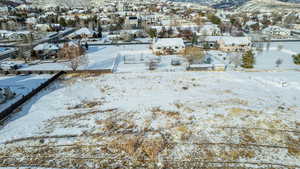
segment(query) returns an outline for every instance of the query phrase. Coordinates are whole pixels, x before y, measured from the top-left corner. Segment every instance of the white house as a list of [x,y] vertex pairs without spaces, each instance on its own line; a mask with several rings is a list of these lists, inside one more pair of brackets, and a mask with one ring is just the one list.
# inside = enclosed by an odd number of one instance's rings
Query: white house
[[222,36],[218,41],[219,48],[220,50],[229,52],[246,51],[251,50],[252,44],[250,39],[248,38],[250,37],[238,37],[226,36]]
[[85,38],[92,38],[94,33],[95,32],[87,28],[82,28],[78,30],[68,36],[69,37],[74,38],[78,37]]
[[138,27],[139,22],[139,18],[136,16],[128,16],[125,20],[125,25],[127,26],[136,27],[134,28]]
[[206,24],[208,25],[204,25],[201,29],[200,28],[199,35],[210,36],[216,36],[221,35],[221,31],[219,27],[217,26],[219,25],[211,24]]
[[291,35],[291,30],[277,26],[270,26],[262,30],[262,33],[267,35],[278,36],[282,36],[286,37]]
[[47,24],[38,24],[34,25],[34,30],[39,31],[46,32],[51,30],[51,27]]
[[159,39],[154,39],[152,45],[152,49],[154,53],[159,54],[176,53],[180,53],[184,51],[185,47],[185,46],[184,42],[182,38],[161,38]]

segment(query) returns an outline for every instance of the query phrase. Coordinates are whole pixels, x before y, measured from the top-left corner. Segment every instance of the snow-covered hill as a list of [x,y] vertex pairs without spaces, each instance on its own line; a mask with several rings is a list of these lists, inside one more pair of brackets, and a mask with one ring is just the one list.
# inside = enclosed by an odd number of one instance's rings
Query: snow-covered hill
[[293,10],[291,9],[299,10],[300,8],[300,4],[291,3],[287,2],[282,2],[278,0],[252,0],[248,2],[241,6],[236,10],[241,11],[253,11],[251,12],[258,11],[269,12],[283,10],[288,9]]
[[[248,3],[254,4],[252,3],[257,3],[257,0],[173,0],[171,1],[189,2],[200,3],[198,4],[206,5],[217,8],[227,8],[243,6],[244,4],[250,2]],[[263,3],[274,3],[275,1],[275,4],[279,3],[284,6],[288,4],[285,3],[300,3],[300,0],[259,0]]]

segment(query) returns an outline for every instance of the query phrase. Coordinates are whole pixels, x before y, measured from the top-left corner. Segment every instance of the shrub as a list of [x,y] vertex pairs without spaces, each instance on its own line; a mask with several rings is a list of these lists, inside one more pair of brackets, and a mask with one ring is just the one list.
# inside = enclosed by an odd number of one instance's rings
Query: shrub
[[292,55],[294,63],[298,65],[300,65],[300,54],[296,54],[298,55]]

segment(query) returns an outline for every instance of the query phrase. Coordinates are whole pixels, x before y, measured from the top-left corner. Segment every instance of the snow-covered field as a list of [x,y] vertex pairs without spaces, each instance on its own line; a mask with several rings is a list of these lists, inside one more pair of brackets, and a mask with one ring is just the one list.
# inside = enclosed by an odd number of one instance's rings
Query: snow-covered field
[[[300,69],[300,66],[293,63],[293,59],[291,56],[295,54],[299,54],[300,52],[300,43],[298,42],[283,42],[285,43],[277,42],[271,42],[270,45],[269,49],[267,49],[267,45],[265,42],[264,47],[264,51],[256,55],[256,60],[255,69],[266,70],[279,70],[296,69]],[[282,64],[278,67],[276,67],[276,60],[279,60],[277,59],[282,59]],[[277,48],[280,45],[282,45],[282,49]]]
[[[136,64],[124,64],[124,57],[133,57],[140,58],[142,54],[144,58],[145,57],[156,57],[151,53],[153,52],[149,49],[149,45],[123,45],[119,46],[93,46],[89,47],[87,54],[88,60],[88,65],[80,66],[79,69],[95,70],[96,69],[112,69],[117,61],[117,65],[116,71],[121,72],[144,72],[148,70],[148,68],[144,62]],[[22,68],[21,70],[70,70],[67,62],[62,62],[58,63],[43,63]],[[161,71],[163,70],[166,71],[180,70],[184,70],[184,64],[180,67],[176,66],[171,66],[171,60],[177,56],[173,55],[171,56],[163,56],[161,62],[158,66],[157,69]],[[119,60],[114,59],[119,55]]]
[[54,84],[23,106],[21,111],[0,130],[0,158],[0,166],[32,166],[78,168],[144,168],[154,167],[177,168],[199,166],[204,164],[196,162],[202,161],[207,162],[203,166],[226,166],[232,168],[237,167],[255,167],[288,168],[288,166],[300,166],[299,134],[300,120],[300,72],[289,72],[250,73],[242,72],[174,72],[122,73],[88,77],[68,77]]
[[[118,47],[112,46],[97,46],[93,47],[90,47],[87,53],[88,63],[87,65],[80,66],[79,69],[111,69],[113,65],[114,60],[117,55],[118,51]],[[24,70],[70,70],[70,66],[69,68],[67,62],[61,62],[59,63],[44,63],[31,66],[21,69]]]
[[0,112],[2,111],[17,100],[23,96],[21,95],[25,95],[29,93],[34,89],[47,80],[52,76],[48,75],[25,75],[23,76],[0,76],[0,87],[4,88],[7,87],[11,88],[13,92],[17,93],[16,94],[16,97],[2,104],[0,104]]

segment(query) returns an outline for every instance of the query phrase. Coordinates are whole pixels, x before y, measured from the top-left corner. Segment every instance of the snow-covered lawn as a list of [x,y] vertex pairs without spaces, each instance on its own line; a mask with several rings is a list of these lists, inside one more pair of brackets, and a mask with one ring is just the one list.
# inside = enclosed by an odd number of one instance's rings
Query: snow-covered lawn
[[[199,160],[221,162],[210,165],[219,165],[224,166],[223,162],[231,161],[240,162],[243,167],[269,167],[270,165],[255,165],[246,162],[271,163],[300,166],[299,136],[300,116],[300,72],[258,73],[224,72],[149,72],[147,73],[125,73],[88,77],[69,77],[56,83],[41,93],[24,106],[14,119],[7,123],[0,131],[0,156],[6,156],[0,160],[1,166],[34,165],[51,167],[78,168],[123,168],[130,167],[146,168],[151,166],[171,168],[179,168],[186,164],[188,168],[199,165],[192,161]],[[5,145],[4,141],[15,140]],[[231,166],[239,164],[227,164]]]
[[0,104],[0,112],[2,111],[17,100],[23,96],[21,95],[25,95],[29,93],[34,89],[47,80],[52,76],[48,75],[25,75],[23,76],[0,76],[0,87],[4,88],[7,87],[11,88],[13,92],[17,93],[16,94],[16,97],[2,104]]
[[[133,57],[140,58],[142,53],[146,57],[155,57],[152,52],[149,48],[149,45],[122,45],[118,46],[90,46],[87,53],[88,61],[88,65],[82,66],[78,69],[86,69],[90,70],[101,69],[112,69],[115,63],[118,65],[116,70],[119,72],[143,72],[148,71],[148,68],[144,62],[136,64],[124,64],[124,57]],[[67,62],[61,62],[59,63],[43,63],[35,65],[22,68],[21,70],[69,70],[71,69],[67,66]],[[171,62],[172,58],[176,58],[178,56],[173,55],[169,56],[161,56],[161,63],[157,66],[157,70],[162,71],[162,70],[166,71],[185,70],[184,64],[180,66],[171,66]],[[117,56],[119,56],[119,60],[115,60]]]
[[[276,42],[272,42],[268,50],[266,42],[264,45],[264,51],[256,55],[256,60],[255,69],[266,70],[274,69],[276,70],[285,69],[283,70],[290,69],[300,69],[300,66],[293,63],[293,58],[291,57],[292,55],[300,53],[300,42],[286,42],[282,43]],[[276,67],[276,62],[278,59],[282,59],[282,64],[278,67]],[[282,44],[282,48],[283,49],[279,50],[278,46]]]
[[[97,46],[93,47],[90,47],[88,51],[87,52],[88,64],[83,66],[80,66],[79,69],[111,69],[113,65],[114,60],[118,52],[117,47],[111,46]],[[59,62],[57,63],[43,63],[27,67],[22,69],[23,70],[70,70],[70,66],[69,68],[67,62]]]

